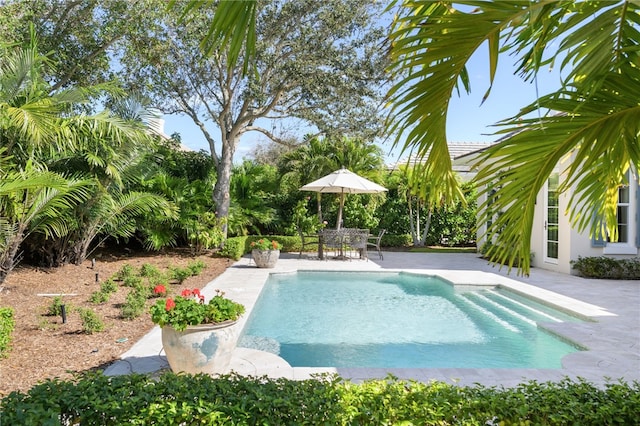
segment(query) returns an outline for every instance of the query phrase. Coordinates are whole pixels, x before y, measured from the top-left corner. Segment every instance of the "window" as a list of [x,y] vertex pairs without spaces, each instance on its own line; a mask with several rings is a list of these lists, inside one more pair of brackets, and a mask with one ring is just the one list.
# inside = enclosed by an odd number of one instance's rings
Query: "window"
[[546,215],[545,222],[546,238],[545,257],[547,261],[557,261],[559,254],[559,196],[558,191],[559,177],[559,173],[552,173],[547,181],[546,202]]
[[617,226],[618,240],[613,243],[608,235],[600,246],[604,246],[603,254],[637,254],[637,249],[633,241],[632,232],[635,232],[635,226],[633,219],[636,207],[631,202],[631,190],[629,184],[624,184],[619,187],[618,192],[617,219]]
[[624,185],[619,188],[618,193],[617,219],[618,241],[620,243],[629,243],[629,231],[630,227],[629,218],[630,218],[629,211],[630,207],[629,202],[629,185]]

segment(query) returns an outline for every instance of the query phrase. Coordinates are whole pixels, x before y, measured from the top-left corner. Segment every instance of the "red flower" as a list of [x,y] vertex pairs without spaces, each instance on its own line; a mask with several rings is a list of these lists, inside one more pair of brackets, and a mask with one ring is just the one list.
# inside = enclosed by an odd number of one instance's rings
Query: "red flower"
[[203,304],[204,304],[205,300],[205,296],[201,295],[200,294],[199,299],[200,303]]
[[199,289],[193,289],[192,292],[193,295],[196,296],[200,297],[201,295],[201,293]]
[[164,285],[163,285],[160,284],[155,286],[153,291],[154,291],[155,294],[164,294],[166,293],[166,289]]
[[192,291],[189,289],[183,289],[181,293],[181,296],[184,297],[188,297],[192,295]]
[[173,299],[169,298],[166,301],[165,307],[166,311],[169,311],[175,307],[176,305]]

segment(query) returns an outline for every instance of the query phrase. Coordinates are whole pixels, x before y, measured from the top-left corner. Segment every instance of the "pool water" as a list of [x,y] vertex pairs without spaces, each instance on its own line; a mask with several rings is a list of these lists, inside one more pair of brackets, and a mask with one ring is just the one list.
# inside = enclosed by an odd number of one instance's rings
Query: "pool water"
[[439,278],[407,273],[369,272],[300,272],[293,274],[272,274],[264,287],[243,331],[238,345],[272,352],[283,358],[293,367],[469,368],[560,368],[562,357],[579,349],[538,328],[537,322],[577,321],[577,319],[522,297],[496,289],[459,290]]

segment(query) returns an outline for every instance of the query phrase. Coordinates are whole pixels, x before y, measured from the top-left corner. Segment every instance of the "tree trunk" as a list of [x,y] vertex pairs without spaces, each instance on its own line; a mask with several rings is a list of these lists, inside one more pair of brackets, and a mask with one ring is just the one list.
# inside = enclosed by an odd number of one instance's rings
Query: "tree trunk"
[[224,219],[221,224],[223,236],[223,240],[227,240],[228,228],[226,220],[229,216],[230,202],[230,187],[233,162],[233,157],[237,144],[239,141],[239,136],[235,136],[231,138],[223,138],[223,141],[220,158],[216,166],[217,179],[213,191],[213,202],[216,209],[215,214],[218,219]]
[[19,262],[18,255],[18,251],[24,239],[25,230],[24,227],[19,227],[15,233],[7,239],[6,250],[0,253],[0,284],[4,283],[5,279]]
[[427,214],[427,219],[424,227],[423,232],[421,239],[421,244],[422,246],[426,245],[426,241],[429,229],[432,216],[432,212],[430,209]]

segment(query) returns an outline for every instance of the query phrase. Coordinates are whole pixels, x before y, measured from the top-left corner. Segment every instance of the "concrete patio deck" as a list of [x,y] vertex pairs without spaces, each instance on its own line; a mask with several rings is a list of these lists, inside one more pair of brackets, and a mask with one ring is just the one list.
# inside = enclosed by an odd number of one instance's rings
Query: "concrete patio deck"
[[[332,372],[355,382],[375,378],[384,378],[388,373],[400,378],[422,381],[435,380],[463,385],[478,383],[488,386],[501,386],[510,387],[527,380],[554,381],[567,377],[574,379],[581,378],[600,385],[620,379],[628,382],[640,380],[640,281],[591,280],[532,268],[530,277],[518,277],[515,270],[509,274],[489,264],[475,254],[451,254],[384,252],[384,259],[342,261],[307,258],[298,259],[296,254],[283,253],[275,269],[260,269],[255,267],[249,257],[242,258],[220,276],[207,285],[203,292],[208,299],[215,293],[215,289],[222,289],[228,297],[244,304],[248,311],[239,322],[242,328],[269,274],[273,272],[290,272],[300,270],[364,271],[387,270],[400,270],[439,275],[456,284],[484,285],[497,284],[576,312],[590,318],[591,322],[560,323],[553,326],[552,331],[588,349],[566,356],[562,361],[563,367],[559,369],[477,369],[455,368],[410,369],[354,368],[309,368],[293,367],[274,354],[243,348],[236,348],[229,370],[246,375],[305,379],[318,372]],[[169,367],[162,350],[160,329],[156,327],[104,371],[106,375],[152,373]]]

